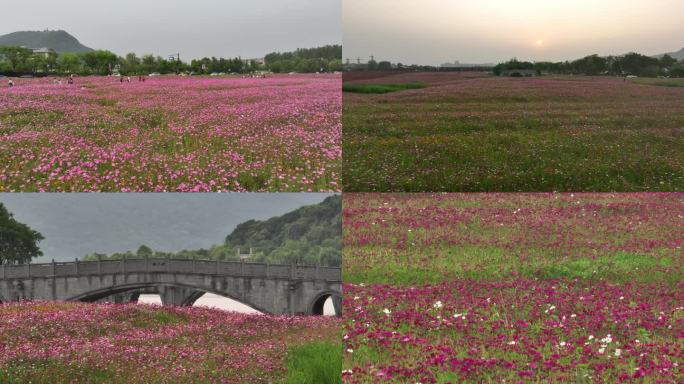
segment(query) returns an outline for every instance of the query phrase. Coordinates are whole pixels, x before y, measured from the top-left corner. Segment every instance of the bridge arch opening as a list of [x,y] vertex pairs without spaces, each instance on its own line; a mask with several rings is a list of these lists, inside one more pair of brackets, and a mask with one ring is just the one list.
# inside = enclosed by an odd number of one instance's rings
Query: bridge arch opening
[[[188,306],[210,308],[239,313],[252,314],[259,314],[263,313],[241,302],[228,297],[208,292],[198,291],[197,295],[189,300]],[[162,306],[163,302],[160,294],[154,293],[145,293],[140,294],[136,302],[142,304],[157,305]]]
[[341,309],[342,296],[340,292],[332,291],[324,291],[326,292],[319,293],[313,300],[310,306],[310,314],[321,316],[342,316]]
[[208,292],[206,292],[193,303],[192,306],[197,307],[202,307],[211,308],[240,313],[249,314],[261,314],[264,313],[247,305],[239,301],[233,299],[229,297]]
[[169,305],[181,306],[198,306],[209,307],[242,313],[267,313],[260,309],[251,306],[225,294],[197,289],[193,287],[175,284],[142,283],[144,284],[132,284],[116,286],[86,293],[69,299],[78,301],[89,302],[136,303],[164,305],[164,295]]

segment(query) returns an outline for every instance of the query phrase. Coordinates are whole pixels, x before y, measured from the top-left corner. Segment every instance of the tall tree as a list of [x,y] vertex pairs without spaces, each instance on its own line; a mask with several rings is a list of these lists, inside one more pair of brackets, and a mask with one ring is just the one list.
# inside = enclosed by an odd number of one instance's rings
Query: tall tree
[[30,262],[32,258],[42,256],[42,252],[38,246],[38,242],[45,238],[40,233],[32,229],[26,225],[15,220],[13,216],[5,207],[1,202],[0,205],[0,264],[10,264]]
[[4,46],[0,48],[0,55],[4,56],[10,64],[11,71],[16,71],[20,70],[26,66],[29,59],[33,54],[32,50],[26,48],[13,46]]

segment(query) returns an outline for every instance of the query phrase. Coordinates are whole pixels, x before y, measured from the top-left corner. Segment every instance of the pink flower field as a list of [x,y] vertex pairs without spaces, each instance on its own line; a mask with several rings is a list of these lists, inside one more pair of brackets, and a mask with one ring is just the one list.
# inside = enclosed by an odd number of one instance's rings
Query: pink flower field
[[492,382],[523,383],[569,382],[578,383],[683,383],[684,375],[684,193],[566,193],[488,194],[345,194],[343,203],[345,356],[344,383],[469,383]]
[[210,78],[182,77],[155,77],[143,82],[120,83],[118,78],[97,77],[77,78],[75,86],[54,84],[52,79],[17,79],[15,88],[0,88],[0,191],[338,191],[341,156],[341,75],[292,75],[256,79],[233,77]]
[[165,308],[142,305],[99,305],[79,303],[23,303],[0,305],[0,382],[5,383],[208,383],[267,383],[282,382],[289,347],[319,340],[338,342],[339,338],[339,320],[328,317],[293,317],[238,314],[203,308]]

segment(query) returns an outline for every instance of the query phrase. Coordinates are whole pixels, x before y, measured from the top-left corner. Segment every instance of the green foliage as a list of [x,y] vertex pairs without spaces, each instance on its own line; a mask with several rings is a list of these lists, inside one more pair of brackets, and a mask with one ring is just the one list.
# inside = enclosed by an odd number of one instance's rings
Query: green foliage
[[603,57],[596,55],[591,55],[574,61],[556,62],[539,62],[535,63],[519,61],[515,58],[507,62],[499,64],[493,68],[494,75],[500,75],[503,70],[514,69],[534,69],[539,72],[544,72],[560,74],[605,75],[633,75],[650,77],[654,77],[662,74],[666,74],[676,65],[677,60],[667,55],[660,59],[643,55],[636,53],[630,53],[623,56],[611,56]]
[[9,64],[9,68],[13,71],[18,71],[25,70],[27,67],[29,58],[33,55],[33,52],[29,49],[21,47],[11,46],[2,46],[0,49],[0,57],[4,58],[7,62]]
[[323,71],[339,71],[342,67],[342,45],[325,45],[327,46],[307,49],[298,49],[294,52],[276,53],[270,53],[265,56],[266,67],[270,70],[276,73],[295,72],[309,73]]
[[116,66],[118,62],[118,57],[114,53],[107,51],[101,50],[96,51],[88,52],[82,55],[82,60],[84,64],[89,70],[95,74],[101,75],[105,75],[111,73],[112,68]]
[[301,72],[338,71],[342,70],[341,45],[330,45],[322,47],[307,49],[299,49],[295,52],[273,53],[266,56],[266,68],[257,60],[244,60],[240,58],[205,58],[192,60],[189,64],[181,61],[167,59],[149,54],[139,57],[134,53],[129,53],[123,58],[109,51],[103,50],[79,50],[77,54],[68,51],[58,54],[54,52],[47,55],[33,53],[31,49],[15,46],[0,46],[0,72],[10,73],[13,75],[43,73],[65,74],[76,73],[86,75],[107,75],[117,72],[123,75],[145,75],[156,72],[162,74],[185,72],[192,72],[196,74],[223,73],[249,73],[266,69],[276,72]]
[[38,242],[43,240],[43,236],[38,232],[25,225],[15,220],[13,216],[5,207],[1,202],[0,205],[0,264],[29,262],[32,258],[43,255],[38,246]]
[[336,384],[341,383],[342,359],[342,346],[338,343],[321,341],[308,343],[300,346],[293,347],[289,349],[287,378],[282,384]]
[[303,207],[279,217],[275,217],[264,221],[251,220],[241,224],[225,239],[224,247],[231,250],[239,248],[245,250],[252,248],[259,251],[259,260],[281,263],[321,264],[338,266],[341,262],[341,196],[337,195],[328,198],[319,204]]
[[348,92],[370,94],[381,94],[411,89],[420,89],[425,87],[425,84],[415,83],[406,83],[402,84],[343,84],[343,92]]

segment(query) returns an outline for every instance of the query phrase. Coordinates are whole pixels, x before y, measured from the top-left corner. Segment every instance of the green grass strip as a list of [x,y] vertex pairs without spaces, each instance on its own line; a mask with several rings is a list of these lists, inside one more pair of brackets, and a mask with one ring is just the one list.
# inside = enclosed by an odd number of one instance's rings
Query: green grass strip
[[283,384],[341,384],[342,358],[342,346],[338,343],[324,341],[322,342],[313,342],[290,348],[288,356],[288,375]]
[[348,92],[368,94],[382,94],[404,90],[425,88],[425,85],[420,83],[405,83],[401,84],[343,84],[343,92]]

